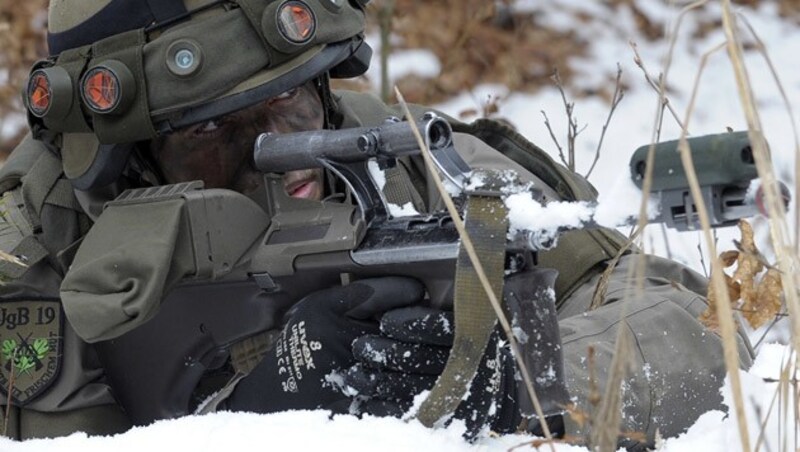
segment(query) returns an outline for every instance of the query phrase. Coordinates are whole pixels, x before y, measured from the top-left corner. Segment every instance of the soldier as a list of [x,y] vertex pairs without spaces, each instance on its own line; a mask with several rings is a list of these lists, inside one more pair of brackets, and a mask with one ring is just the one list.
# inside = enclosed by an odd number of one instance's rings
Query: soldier
[[[91,343],[98,343],[107,372],[145,364],[114,344],[165,315],[161,301],[184,275],[169,260],[180,251],[179,218],[166,211],[131,209],[124,228],[108,229],[102,206],[126,189],[202,180],[207,188],[230,188],[263,204],[264,176],[253,167],[252,144],[261,132],[280,133],[374,125],[399,112],[370,95],[330,90],[329,78],[358,76],[367,70],[371,53],[363,38],[365,0],[161,0],[54,0],[50,3],[48,41],[51,56],[34,66],[24,95],[32,132],[14,152],[1,171],[0,249],[24,259],[26,268],[2,262],[0,271],[9,281],[1,287],[2,405],[11,405],[9,436],[20,438],[63,435],[75,430],[113,434],[130,425],[115,399]],[[238,340],[204,362],[205,375],[192,380],[193,399],[179,399],[179,413],[167,411],[155,416],[186,414],[198,406],[205,394],[218,393],[205,407],[264,412],[315,408],[397,415],[408,409],[414,396],[432,386],[448,355],[453,333],[447,331],[450,314],[423,304],[425,289],[417,280],[388,276],[327,289],[261,309],[257,329],[241,331]],[[644,294],[633,298],[623,316],[621,300],[629,284],[627,272],[637,256],[625,255],[613,274],[602,306],[589,306],[601,273],[625,240],[613,230],[568,232],[554,249],[540,254],[539,265],[560,271],[555,284],[566,384],[579,406],[587,406],[592,371],[602,388],[609,368],[618,327],[623,327],[634,345],[633,371],[625,381],[623,430],[678,435],[702,413],[721,406],[719,391],[725,371],[719,338],[696,320],[705,307],[705,279],[676,263],[648,256]],[[595,191],[585,180],[554,163],[544,152],[504,125],[485,120],[468,125],[453,121],[456,150],[475,168],[511,169],[543,190],[546,199],[594,199]],[[454,413],[475,434],[487,428],[500,432],[515,432],[525,416],[525,394],[506,346],[494,337],[469,395]],[[395,204],[411,203],[421,213],[439,208],[440,202],[418,159],[405,159],[387,173],[386,197]],[[336,178],[317,169],[284,173],[283,188],[293,198],[317,200],[337,194]],[[128,414],[137,417],[127,388],[174,385],[174,381],[131,381],[113,385]],[[550,411],[553,428],[560,433],[580,434],[581,426]],[[738,338],[742,365],[749,365],[753,355],[745,336]],[[594,348],[594,370],[586,364],[589,346]],[[176,313],[172,324],[177,327],[184,314]],[[289,380],[287,362],[296,367]]]

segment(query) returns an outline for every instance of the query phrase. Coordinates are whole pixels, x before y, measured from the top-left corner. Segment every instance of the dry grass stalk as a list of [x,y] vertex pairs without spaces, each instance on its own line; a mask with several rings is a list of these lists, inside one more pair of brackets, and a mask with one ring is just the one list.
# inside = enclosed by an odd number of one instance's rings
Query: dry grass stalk
[[608,263],[606,268],[600,278],[594,292],[589,308],[589,310],[595,310],[604,304],[610,278],[620,259],[629,248],[631,247],[641,231],[642,230],[637,228],[623,247],[618,252],[616,256]]
[[15,374],[14,370],[16,366],[14,364],[16,360],[19,349],[17,347],[14,351],[11,357],[11,362],[9,378],[7,390],[7,401],[5,409],[5,418],[3,424],[3,431],[2,436],[7,436],[8,430],[8,424],[10,416],[12,404],[11,395],[13,394]]
[[[739,377],[739,354],[736,342],[736,325],[733,319],[733,312],[724,277],[721,262],[711,265],[711,286],[720,299],[717,308],[719,315],[719,329],[725,361],[725,366],[731,381],[736,417],[739,427],[739,433],[743,450],[750,450],[750,441],[744,409],[741,381]],[[685,132],[682,133],[678,145],[681,156],[681,160],[688,179],[692,196],[697,204],[698,213],[709,256],[717,255],[716,246],[711,231],[711,225],[695,169]],[[691,114],[697,92],[695,87],[686,115],[687,121]],[[704,67],[710,53],[705,53],[700,70]],[[695,86],[699,83],[700,72],[698,72]]]
[[[784,442],[779,450],[783,451],[788,450],[787,445],[788,436],[780,433],[785,426],[790,424],[787,421],[789,418],[788,408],[795,406],[794,415],[795,422],[797,417],[796,405],[789,403],[789,397],[792,392],[791,387],[796,386],[797,382],[790,374],[795,365],[794,362],[794,354],[790,353],[785,362],[782,362],[779,380],[763,379],[767,382],[778,382],[777,386],[766,415],[760,427],[760,430],[755,449],[756,452],[758,451],[762,443],[766,441],[765,431],[767,422],[777,399],[778,405],[778,437]],[[797,438],[795,438],[793,450],[797,450]]]
[[552,435],[547,424],[546,420],[527,368],[524,363],[516,338],[511,329],[510,323],[506,317],[500,302],[496,297],[490,282],[487,277],[470,237],[449,194],[445,188],[440,178],[431,154],[417,128],[415,120],[411,114],[405,101],[399,89],[395,86],[395,93],[404,111],[406,117],[418,143],[427,169],[436,186],[437,190],[446,206],[476,273],[488,297],[497,318],[503,329],[524,381],[538,418],[542,430],[552,451],[555,452]]
[[[1,250],[0,251],[0,261],[6,261],[11,263],[17,265],[24,267],[28,267],[25,263],[15,256],[7,253]],[[6,275],[0,273],[0,285],[3,285],[6,280],[8,279]]]
[[[748,429],[744,409],[744,404],[739,373],[739,364],[738,349],[736,341],[736,327],[733,317],[733,313],[721,263],[717,261],[711,265],[711,288],[718,297],[716,307],[718,312],[719,330],[722,342],[724,358],[728,375],[730,379],[734,401],[734,408],[739,429],[741,443],[743,450],[751,450]],[[679,140],[678,148],[681,155],[681,159],[689,184],[692,197],[697,205],[698,215],[701,225],[709,256],[717,256],[716,243],[713,237],[705,203],[694,166],[687,138],[688,132],[684,129]],[[687,109],[684,118],[684,123],[687,127],[693,113],[701,76],[709,57],[723,47],[724,43],[703,54]]]
[[622,412],[622,394],[621,385],[631,366],[632,347],[628,324],[624,322],[620,322],[613,356],[610,368],[608,372],[607,382],[599,408],[593,415],[592,428],[590,435],[590,443],[593,449],[602,452],[614,452],[617,448]]
[[[665,87],[666,73],[669,68],[670,56],[667,62],[663,76],[659,78],[658,99],[652,137],[645,164],[645,173],[643,178],[642,189],[643,196],[640,205],[636,230],[643,232],[648,223],[647,208],[647,196],[652,190],[655,143],[657,143],[666,103]],[[604,394],[609,395],[611,400],[603,401],[605,406],[602,411],[614,408],[614,400],[620,400],[621,383],[625,376],[625,366],[621,365],[624,357],[618,353],[629,353],[630,347],[626,347],[624,343],[626,338],[623,326],[625,322],[620,322],[615,345],[614,368],[606,383]],[[608,438],[616,436],[620,430],[621,412],[618,405],[616,411],[606,418],[596,417],[598,424],[594,426],[592,433],[593,447],[599,447],[601,451],[615,450],[616,443],[609,445]],[[629,281],[635,281],[635,287],[629,287],[622,301],[621,320],[627,316],[627,308],[632,298],[643,293],[646,258],[644,254],[640,254],[637,259],[636,264],[630,267],[627,276]]]
[[780,383],[776,388],[765,415],[762,420],[760,424],[760,428],[758,438],[757,436],[754,452],[758,452],[765,441],[765,433],[768,421],[773,411],[775,404],[782,392]]
[[792,330],[793,350],[800,350],[800,303],[797,292],[797,266],[798,256],[795,250],[787,240],[788,227],[780,194],[763,134],[760,119],[746,68],[744,64],[742,47],[731,6],[730,0],[722,0],[723,28],[727,38],[727,49],[737,83],[737,87],[747,122],[750,141],[758,173],[763,183],[767,209],[769,216],[769,226],[773,247],[776,253],[779,268],[786,277],[783,282],[785,287],[784,293]]
[[[726,366],[731,382],[735,408],[742,446],[746,450],[750,450],[749,439],[744,411],[739,373],[738,350],[736,344],[736,329],[728,295],[726,288],[721,265],[715,263],[712,267],[711,283],[714,291],[719,294],[721,299],[717,306],[719,312],[720,328]],[[721,45],[703,55],[683,124],[679,147],[682,162],[685,169],[693,197],[697,205],[701,225],[710,256],[716,256],[715,243],[711,230],[706,208],[700,190],[699,185],[686,138],[688,134],[688,122],[691,117],[701,74],[710,55],[721,48]],[[676,32],[672,36],[664,76],[660,78],[661,84],[659,94],[663,100],[664,87],[667,72],[677,39],[677,30],[683,17],[689,11],[706,3],[701,1],[687,6],[682,10],[675,28]],[[643,270],[643,264],[636,267]],[[648,166],[652,165],[652,161],[648,161]],[[649,193],[648,185],[645,193]],[[640,277],[643,273],[637,272]]]
[[[616,439],[620,430],[621,412],[621,405],[616,405],[615,400],[621,400],[621,383],[625,376],[625,368],[622,354],[630,353],[630,347],[625,345],[626,337],[624,327],[624,322],[620,322],[615,343],[615,353],[612,363],[612,368],[609,374],[604,392],[609,397],[605,397],[600,412],[608,413],[612,409],[616,409],[609,417],[593,416],[593,426],[590,438],[592,442],[591,446],[601,452],[612,451],[616,450]],[[624,319],[627,314],[627,308],[634,295],[643,293],[645,257],[642,253],[637,260],[637,264],[630,267],[627,275],[629,281],[636,281],[636,288],[628,288],[622,301],[622,306],[620,318]],[[650,193],[652,185],[655,141],[650,146],[646,161],[645,172],[642,188],[642,192],[646,194]],[[647,196],[643,196],[640,209],[636,230],[643,231],[647,224]],[[658,123],[663,116],[663,108],[659,108],[657,116]],[[608,441],[611,437],[615,438],[612,446]],[[658,102],[663,105],[662,98]]]
[[[749,440],[744,416],[739,377],[738,356],[735,339],[735,327],[720,265],[712,265],[712,283],[723,299],[720,304],[721,320],[721,328],[726,366],[732,382],[737,418],[739,423],[742,443],[745,450],[749,450]],[[688,132],[688,121],[691,115],[700,77],[710,52],[704,55],[698,73],[687,113],[683,123],[680,144],[681,157],[692,191],[692,195],[698,204],[699,215],[710,256],[716,256],[709,220],[702,197],[686,139]],[[670,41],[670,49],[668,53],[663,74],[659,79],[659,105],[654,126],[652,143],[656,143],[656,138],[663,116],[665,101],[665,86],[668,72],[677,39],[677,31],[683,17],[691,10],[704,4],[704,1],[698,1],[682,9]],[[636,282],[636,293],[642,293],[644,280],[645,259],[643,254],[630,272]],[[651,145],[647,158],[645,175],[642,190],[645,194],[650,193],[652,185],[652,171],[654,156],[654,144]],[[644,228],[646,221],[646,196],[640,205],[639,228]],[[620,345],[623,333],[619,332],[617,342],[617,349],[624,349]],[[608,393],[613,390],[610,379],[607,386]],[[612,431],[611,426],[607,426],[605,435]],[[624,301],[626,307],[630,292]],[[627,310],[623,308],[623,317]],[[617,430],[617,425],[612,429]]]
[[[654,160],[655,145],[659,140],[665,109],[669,104],[666,94],[667,77],[671,64],[679,29],[686,14],[691,11],[705,4],[708,0],[699,0],[682,8],[678,15],[674,28],[668,36],[670,44],[664,64],[663,72],[659,76],[657,89],[658,100],[651,141],[646,160],[646,166],[642,189],[643,197],[640,205],[637,228],[643,231],[647,224],[647,195],[652,191],[652,179]],[[628,276],[630,280],[636,281],[636,294],[642,293],[643,289],[646,262],[643,253],[637,260],[637,265],[632,266]],[[634,44],[633,49],[637,63],[645,74],[645,78],[650,79]],[[688,133],[687,128],[679,119],[677,122],[684,133]]]
[[[730,305],[730,300],[724,278],[721,263],[712,264],[712,274],[711,282],[714,292],[720,295],[718,302],[716,303],[723,349],[727,372],[731,381],[732,390],[742,446],[744,450],[750,450],[749,436],[746,422],[739,370],[738,348],[736,342],[736,326],[733,319],[733,312]],[[683,164],[688,177],[692,195],[698,207],[698,212],[710,256],[716,254],[716,248],[710,233],[710,223],[700,189],[686,138],[683,134],[679,147]]]
[[22,266],[26,266],[26,264],[20,260],[20,259],[13,255],[7,253],[1,250],[0,251],[0,260],[8,261],[9,262]]
[[796,265],[797,255],[793,253],[786,239],[787,224],[781,195],[779,191],[766,144],[748,75],[743,60],[741,46],[735,26],[735,21],[729,0],[723,0],[723,26],[726,33],[729,56],[737,79],[737,85],[748,125],[751,144],[755,161],[763,186],[769,218],[770,231],[773,245],[778,259],[778,267],[785,275],[794,275],[795,278],[785,278],[784,285],[787,304],[792,322],[795,350],[800,349],[800,307],[796,290]]
[[[794,141],[795,153],[795,175],[800,175],[800,142],[793,109],[789,101],[783,86],[779,79],[774,65],[763,42],[750,24],[744,16],[740,16],[756,43],[756,47],[759,52],[763,56],[783,100],[791,123],[791,128]],[[795,196],[795,225],[800,225],[800,197]],[[796,227],[795,236],[795,245],[796,253],[800,253],[800,227]],[[800,193],[800,178],[795,177],[795,193]],[[797,5],[800,6],[800,1]]]

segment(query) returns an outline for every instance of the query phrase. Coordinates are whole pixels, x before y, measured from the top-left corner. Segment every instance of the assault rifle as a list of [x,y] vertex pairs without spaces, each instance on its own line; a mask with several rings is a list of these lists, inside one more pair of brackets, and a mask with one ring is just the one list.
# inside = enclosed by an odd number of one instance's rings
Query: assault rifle
[[[274,322],[279,313],[310,292],[359,278],[384,275],[407,275],[425,282],[432,305],[446,307],[452,298],[454,270],[460,240],[449,216],[442,212],[394,217],[381,188],[380,169],[394,166],[399,158],[421,152],[407,122],[391,119],[379,126],[331,131],[313,131],[282,135],[261,135],[255,146],[255,165],[265,173],[265,191],[258,203],[230,190],[204,189],[200,182],[126,191],[108,206],[118,206],[183,199],[183,226],[194,271],[166,294],[156,316],[122,336],[96,345],[111,385],[133,421],[139,424],[189,413],[197,403],[190,397],[202,375],[225,365],[231,345],[258,332],[278,327]],[[746,133],[738,132],[689,139],[702,187],[714,226],[723,226],[757,213],[756,201],[747,191],[756,175]],[[656,144],[653,192],[661,201],[660,221],[680,230],[698,228],[697,210],[676,152],[677,141]],[[431,113],[416,122],[440,170],[454,189],[456,202],[469,195],[475,174],[454,149],[452,129],[447,121]],[[306,168],[324,168],[345,182],[355,202],[315,201],[288,197],[279,173]],[[506,266],[519,274],[536,266],[536,252],[553,244],[535,239],[538,234],[524,233],[508,239]],[[529,342],[526,354],[550,357],[554,351],[546,343],[560,343],[556,326],[541,325],[537,325],[546,340]],[[638,149],[631,160],[632,179],[641,185],[647,146]],[[562,378],[557,378],[551,390],[542,403],[552,409],[566,397]],[[556,325],[555,306],[541,308],[549,314],[544,324]],[[530,282],[523,278],[518,282],[520,291]],[[152,363],[153,356],[160,356],[158,364]],[[596,227],[589,222],[578,227]]]

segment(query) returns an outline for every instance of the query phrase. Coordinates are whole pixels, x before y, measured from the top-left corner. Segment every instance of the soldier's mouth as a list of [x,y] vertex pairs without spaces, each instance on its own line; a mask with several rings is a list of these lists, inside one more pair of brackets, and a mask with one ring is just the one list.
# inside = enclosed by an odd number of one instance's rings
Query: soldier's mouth
[[313,196],[316,191],[317,187],[317,181],[312,178],[304,180],[295,182],[286,186],[286,190],[287,194],[291,197],[298,198],[307,199]]

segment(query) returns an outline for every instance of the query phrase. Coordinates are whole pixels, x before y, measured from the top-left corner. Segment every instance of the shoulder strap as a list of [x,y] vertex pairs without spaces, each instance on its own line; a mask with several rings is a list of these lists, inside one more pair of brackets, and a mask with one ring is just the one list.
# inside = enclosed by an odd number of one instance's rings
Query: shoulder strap
[[42,152],[36,160],[26,175],[21,178],[23,198],[31,220],[35,227],[40,226],[40,219],[44,203],[48,203],[75,210],[81,210],[73,194],[72,187],[68,180],[64,179],[61,162],[56,156],[49,152]]

